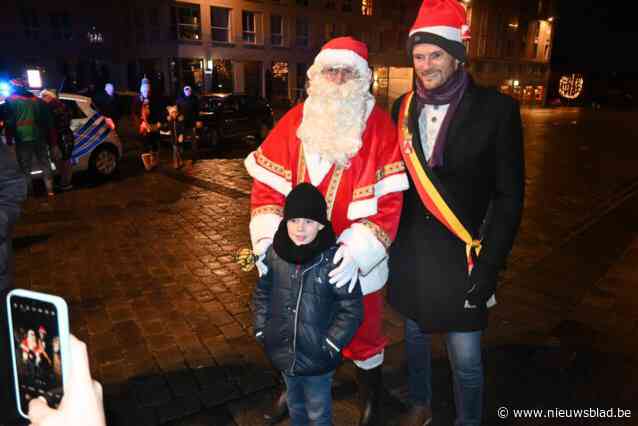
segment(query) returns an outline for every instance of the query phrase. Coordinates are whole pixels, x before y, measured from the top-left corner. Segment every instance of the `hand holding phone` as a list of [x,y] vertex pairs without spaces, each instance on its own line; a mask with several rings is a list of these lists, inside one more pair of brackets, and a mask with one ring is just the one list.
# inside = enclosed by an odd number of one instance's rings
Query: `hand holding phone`
[[92,380],[86,346],[83,342],[70,335],[70,353],[72,361],[72,367],[63,398],[57,410],[50,408],[45,401],[39,398],[31,400],[29,404],[29,413],[28,417],[31,422],[32,426],[106,426],[103,404],[103,398],[102,387],[99,382]]
[[13,375],[18,411],[22,417],[27,418],[28,404],[32,399],[44,397],[51,407],[57,407],[64,393],[69,374],[70,365],[69,350],[69,331],[68,310],[65,300],[57,296],[20,289],[15,289],[8,293],[6,301],[9,324]]

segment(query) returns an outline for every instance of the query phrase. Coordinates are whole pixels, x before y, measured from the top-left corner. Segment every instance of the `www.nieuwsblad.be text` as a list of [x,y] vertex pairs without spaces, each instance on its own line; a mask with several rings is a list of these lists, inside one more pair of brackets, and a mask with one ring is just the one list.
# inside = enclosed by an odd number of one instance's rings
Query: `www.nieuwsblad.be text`
[[500,407],[497,411],[498,417],[502,419],[512,418],[513,419],[624,419],[632,418],[632,414],[630,409],[616,408],[603,409],[599,408],[567,409],[554,408],[552,409],[510,409],[506,407]]

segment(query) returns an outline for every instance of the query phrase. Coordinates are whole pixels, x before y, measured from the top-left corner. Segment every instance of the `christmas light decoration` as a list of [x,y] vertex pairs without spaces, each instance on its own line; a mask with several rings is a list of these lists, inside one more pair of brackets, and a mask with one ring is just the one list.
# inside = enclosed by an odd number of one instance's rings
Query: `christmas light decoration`
[[584,81],[582,74],[571,74],[562,76],[559,81],[559,94],[563,97],[567,99],[576,99],[581,95],[583,87]]

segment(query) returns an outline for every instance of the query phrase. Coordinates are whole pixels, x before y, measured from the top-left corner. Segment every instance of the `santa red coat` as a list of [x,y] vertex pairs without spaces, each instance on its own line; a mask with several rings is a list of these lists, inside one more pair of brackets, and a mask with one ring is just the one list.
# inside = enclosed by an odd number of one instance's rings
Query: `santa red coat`
[[302,182],[309,182],[316,186],[326,199],[330,219],[339,243],[347,245],[359,267],[359,279],[364,297],[364,321],[351,342],[342,352],[345,357],[355,360],[366,360],[382,351],[386,342],[382,332],[382,311],[383,301],[381,290],[388,278],[387,249],[396,236],[403,198],[402,192],[408,188],[408,180],[397,143],[395,127],[388,114],[371,101],[368,107],[366,125],[362,138],[362,146],[346,168],[319,160],[318,156],[305,152],[296,134],[303,117],[303,104],[296,106],[285,115],[271,132],[261,147],[246,158],[245,166],[254,180],[251,197],[251,213],[250,230],[253,247],[264,238],[272,239],[282,218],[285,199],[292,187]]

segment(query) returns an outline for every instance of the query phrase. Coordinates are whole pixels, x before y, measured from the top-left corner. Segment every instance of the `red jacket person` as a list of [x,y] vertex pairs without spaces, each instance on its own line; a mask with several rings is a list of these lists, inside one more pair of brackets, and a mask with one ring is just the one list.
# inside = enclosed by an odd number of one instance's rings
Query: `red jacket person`
[[364,298],[364,320],[350,344],[343,349],[343,356],[354,361],[357,367],[359,390],[363,406],[361,424],[373,424],[378,413],[378,392],[381,386],[381,367],[386,340],[382,332],[382,289],[388,278],[387,251],[396,234],[403,198],[402,192],[408,188],[407,178],[397,142],[395,127],[387,113],[377,106],[369,90],[372,75],[367,62],[367,46],[351,37],[339,37],[325,44],[308,71],[309,84],[307,101],[292,108],[274,128],[261,147],[246,158],[245,165],[254,181],[251,198],[250,234],[255,255],[264,255],[281,220],[285,197],[295,185],[306,181],[315,185],[326,198],[329,217],[340,245],[334,260],[341,265],[334,270],[330,282],[339,286],[360,282]]

